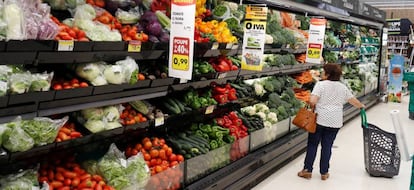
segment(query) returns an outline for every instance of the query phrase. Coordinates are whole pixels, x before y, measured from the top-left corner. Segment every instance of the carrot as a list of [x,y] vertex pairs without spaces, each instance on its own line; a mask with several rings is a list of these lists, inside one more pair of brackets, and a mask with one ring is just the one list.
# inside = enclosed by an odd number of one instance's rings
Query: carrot
[[293,22],[292,18],[288,12],[280,12],[280,16],[282,17],[282,26],[287,27],[292,27],[294,23]]

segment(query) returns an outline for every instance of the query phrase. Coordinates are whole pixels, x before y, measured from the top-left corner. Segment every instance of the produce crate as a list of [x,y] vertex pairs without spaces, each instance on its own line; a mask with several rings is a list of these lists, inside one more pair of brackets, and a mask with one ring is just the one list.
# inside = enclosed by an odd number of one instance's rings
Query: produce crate
[[31,159],[31,158],[43,156],[49,153],[53,152],[54,148],[55,150],[56,143],[52,143],[41,146],[36,146],[29,150],[22,152],[16,152],[10,153],[10,161],[15,161]]
[[181,189],[184,181],[184,162],[182,162],[182,163],[173,167],[169,168],[166,170],[160,173],[151,176],[145,188],[145,190],[149,190],[168,189]]
[[275,124],[270,127],[266,127],[255,131],[250,134],[250,150],[252,151],[264,146],[265,145],[269,144],[271,142],[275,139],[277,133],[277,129],[278,129],[276,124]]
[[228,144],[214,150],[212,150],[206,154],[202,155],[189,159],[186,161],[187,165],[187,171],[185,179],[185,184],[189,184],[199,179],[216,170],[225,166],[229,163],[230,163],[230,154],[231,144]]
[[87,86],[89,87],[80,88],[68,89],[57,90],[55,94],[55,98],[53,99],[62,99],[73,98],[77,97],[88,96],[92,95],[93,89],[95,87],[91,86]]
[[11,105],[26,103],[34,102],[45,101],[53,100],[55,93],[54,91],[45,91],[41,92],[27,92],[29,93],[11,95],[9,96],[9,100],[8,104]]
[[236,140],[231,146],[230,153],[230,157],[231,161],[235,161],[245,156],[249,153],[249,150],[250,136],[246,136],[246,137]]
[[93,51],[124,51],[126,47],[126,42],[121,41],[117,42],[116,41],[112,42],[99,41],[95,41],[93,47]]
[[12,40],[7,42],[7,51],[21,51],[19,52],[26,51],[53,51],[56,45],[56,41],[54,40]]
[[294,125],[290,122],[294,119],[292,118],[288,118],[286,119],[285,119],[276,123],[276,135],[274,140],[279,138],[285,135],[290,132],[291,130],[292,132],[291,127]]
[[8,151],[6,151],[2,148],[0,148],[0,164],[5,164],[9,162],[9,157],[10,155],[6,152]]

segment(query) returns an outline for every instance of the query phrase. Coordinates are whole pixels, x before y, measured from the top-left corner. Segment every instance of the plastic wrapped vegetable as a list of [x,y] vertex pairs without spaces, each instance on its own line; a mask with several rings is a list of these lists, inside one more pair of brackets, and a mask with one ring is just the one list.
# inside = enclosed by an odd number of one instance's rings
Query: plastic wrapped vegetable
[[103,109],[101,108],[87,108],[89,109],[85,109],[81,111],[81,114],[85,120],[101,120],[104,116],[105,115]]
[[124,83],[130,82],[129,83],[133,84],[137,82],[136,80],[137,80],[136,76],[132,76],[135,74],[139,73],[139,69],[138,65],[134,59],[128,56],[125,60],[121,60],[116,62],[115,64],[121,66],[124,79],[125,79]]
[[84,125],[87,129],[93,133],[97,133],[105,130],[105,123],[103,121],[99,120],[88,120]]
[[108,83],[113,84],[121,84],[125,82],[125,77],[123,73],[123,69],[121,66],[117,65],[107,65],[103,73],[105,78],[108,82]]
[[108,106],[103,109],[103,113],[105,117],[105,118],[108,122],[112,122],[117,121],[120,117],[120,112],[118,108],[114,106]]
[[6,124],[7,129],[4,132],[2,137],[3,141],[2,140],[3,147],[10,151],[11,152],[26,151],[30,149],[34,146],[34,140],[20,127],[21,123],[20,119],[17,119],[17,120]]
[[0,186],[2,190],[26,190],[39,189],[39,184],[37,178],[37,171],[33,169],[28,169],[30,170],[25,170],[15,174],[11,174],[6,176],[1,176],[0,179]]
[[61,119],[55,120],[49,119],[51,118],[42,117],[38,117],[31,120],[25,120],[21,122],[21,128],[34,140],[34,144],[38,146],[48,144],[54,142],[58,134],[60,128],[67,122],[68,118],[69,117],[65,117]]
[[25,26],[23,11],[20,4],[17,0],[9,0],[4,3],[4,9],[3,18],[7,25],[7,40],[24,40],[25,34],[25,30],[24,26]]
[[11,93],[14,94],[21,94],[27,92],[28,92],[29,88],[31,84],[31,76],[29,72],[25,72],[27,73],[19,73],[13,74],[10,76],[9,83],[9,88]]
[[121,9],[118,9],[115,14],[116,18],[123,24],[136,24],[139,20],[142,14],[134,9],[128,10],[130,11],[125,11]]
[[32,79],[29,91],[47,91],[49,90],[51,85],[51,81],[53,77],[54,73],[52,72],[50,73],[36,74],[32,75]]

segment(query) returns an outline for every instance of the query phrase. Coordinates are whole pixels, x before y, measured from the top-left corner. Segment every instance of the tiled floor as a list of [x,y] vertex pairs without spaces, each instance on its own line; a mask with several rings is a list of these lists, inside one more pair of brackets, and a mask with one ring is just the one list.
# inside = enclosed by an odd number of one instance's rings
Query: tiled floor
[[[305,155],[303,154],[282,168],[252,189],[257,190],[272,190],[277,189],[302,190],[396,190],[409,190],[411,175],[411,161],[401,161],[399,175],[392,178],[381,178],[371,177],[365,170],[363,148],[363,136],[361,127],[361,122],[359,116],[355,118],[345,124],[345,125],[340,131],[334,144],[333,153],[331,160],[330,177],[327,181],[321,181],[319,172],[319,151],[315,162],[313,175],[312,179],[308,180],[297,177],[297,172],[302,169]],[[399,117],[402,125],[411,138],[414,133],[414,120],[408,119],[408,106],[409,96],[405,96],[402,104],[394,103],[380,103],[370,108],[367,112],[368,122],[388,131],[393,132],[393,125],[391,120],[390,111],[394,109],[400,110]],[[414,146],[414,138],[409,143]]]

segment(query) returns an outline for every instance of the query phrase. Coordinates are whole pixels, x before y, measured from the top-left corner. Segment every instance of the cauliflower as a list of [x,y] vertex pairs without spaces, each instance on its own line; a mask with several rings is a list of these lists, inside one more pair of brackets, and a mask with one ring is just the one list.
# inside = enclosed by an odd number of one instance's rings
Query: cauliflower
[[256,110],[256,112],[261,112],[268,113],[269,111],[269,107],[263,103],[258,103],[260,104],[255,104],[254,106]]
[[272,127],[272,123],[271,123],[268,121],[264,121],[264,124],[265,128],[271,128]]
[[252,106],[248,106],[243,108],[242,107],[241,111],[246,114],[250,116],[252,116],[256,114],[256,109]]
[[267,114],[267,121],[271,122],[273,124],[277,123],[278,119],[277,118],[277,114],[273,112],[271,112]]
[[265,121],[266,119],[266,114],[263,112],[258,112],[255,114],[261,118],[261,119]]
[[263,85],[262,85],[258,83],[254,83],[254,87],[255,93],[257,96],[262,96],[266,93],[265,92]]

